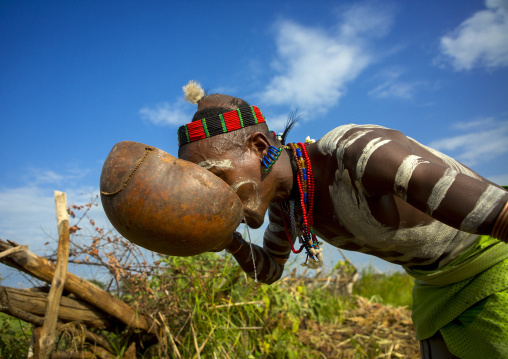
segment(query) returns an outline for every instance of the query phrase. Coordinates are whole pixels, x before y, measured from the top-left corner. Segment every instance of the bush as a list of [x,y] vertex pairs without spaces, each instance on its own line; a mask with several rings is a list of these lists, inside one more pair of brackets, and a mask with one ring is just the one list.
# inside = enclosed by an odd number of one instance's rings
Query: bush
[[29,344],[32,333],[31,325],[3,313],[0,313],[0,358],[7,359],[23,359],[27,358]]

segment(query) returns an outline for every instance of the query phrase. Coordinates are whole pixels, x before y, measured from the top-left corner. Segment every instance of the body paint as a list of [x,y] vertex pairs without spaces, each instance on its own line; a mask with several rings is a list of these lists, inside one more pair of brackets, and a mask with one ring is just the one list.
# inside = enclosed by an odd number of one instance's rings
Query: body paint
[[365,171],[368,161],[373,153],[380,147],[392,141],[383,137],[379,137],[372,140],[365,146],[359,159],[356,168],[356,180],[361,183],[361,179]]
[[458,173],[454,170],[447,168],[442,177],[438,181],[433,188],[430,196],[427,201],[427,214],[432,215],[433,211],[437,209],[444,198],[448,190],[451,186],[455,179]]
[[394,186],[394,191],[397,196],[401,198],[405,201],[407,200],[407,193],[408,185],[414,171],[419,164],[426,163],[430,163],[422,159],[418,156],[414,155],[410,155],[405,157],[402,162],[398,169],[395,177]]
[[350,124],[346,125],[340,126],[331,131],[318,141],[318,149],[322,155],[332,155],[337,148],[339,142],[346,133],[353,128],[360,128],[365,129],[372,128],[387,129],[381,126],[375,125],[361,125]]
[[[446,250],[448,255],[440,260],[440,266],[444,265],[455,258],[458,252],[453,249],[457,247],[468,246],[474,242],[476,236],[456,229],[436,220],[419,226],[405,227],[403,222],[399,228],[388,227],[377,221],[370,210],[366,196],[359,182],[364,174],[367,163],[374,151],[391,140],[378,138],[369,142],[362,152],[361,157],[355,170],[357,176],[354,186],[348,172],[342,164],[345,151],[347,147],[369,132],[368,127],[378,126],[358,126],[366,129],[355,132],[343,139],[345,133],[356,126],[347,125],[334,130],[322,138],[318,143],[318,148],[322,154],[336,154],[339,169],[337,170],[334,182],[329,188],[334,208],[334,220],[349,232],[352,236],[338,236],[326,239],[330,244],[340,247],[349,243],[353,243],[359,247],[358,251],[366,253],[373,252],[388,254],[380,257],[390,261],[398,261],[412,265],[411,258],[429,258],[425,262],[412,263],[421,265],[428,264],[438,260]],[[407,189],[407,185],[415,167],[423,161],[415,156],[407,159],[405,163],[399,167],[398,183]],[[431,205],[434,209],[439,205],[440,197],[446,195],[446,190],[439,191],[437,187]],[[467,169],[450,158],[449,161],[466,173]],[[450,171],[446,178],[454,177]],[[390,253],[400,253],[396,258]],[[444,184],[443,180],[440,185]]]
[[231,160],[206,160],[199,163],[197,164],[207,170],[213,168],[211,167],[215,167],[219,169],[226,170],[233,169],[233,168]]
[[491,185],[488,185],[487,189],[484,191],[478,200],[474,208],[466,217],[462,222],[460,226],[461,230],[469,232],[474,233],[478,228],[485,220],[490,213],[495,209],[498,204],[503,198],[506,193],[506,191]]
[[373,131],[371,130],[361,130],[357,132],[356,132],[343,141],[341,141],[339,145],[337,147],[337,158],[339,163],[342,163],[344,158],[345,150],[350,146],[357,140],[367,134]]
[[440,159],[449,167],[458,172],[469,176],[478,180],[483,180],[483,178],[471,170],[454,159],[430,147],[426,146],[422,144],[410,137],[406,137],[417,145],[425,149]]
[[232,184],[231,185],[231,186],[235,192],[238,192],[239,188],[245,185],[251,184],[252,185],[254,189],[253,194],[253,198],[249,198],[245,206],[248,210],[254,211],[259,208],[259,207],[261,203],[261,195],[258,184],[253,180],[249,179],[245,180],[240,179],[239,181]]

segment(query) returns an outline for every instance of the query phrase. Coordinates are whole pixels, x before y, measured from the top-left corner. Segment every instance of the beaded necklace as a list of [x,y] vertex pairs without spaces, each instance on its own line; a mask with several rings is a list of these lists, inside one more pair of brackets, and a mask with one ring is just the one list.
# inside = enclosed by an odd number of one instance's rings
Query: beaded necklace
[[[293,144],[291,143],[284,147],[291,152],[296,162],[297,171],[296,175],[299,197],[296,201],[292,199],[278,204],[280,206],[286,234],[288,240],[294,253],[300,253],[304,248],[306,255],[306,261],[301,265],[314,269],[321,267],[323,263],[320,245],[315,234],[313,227],[313,216],[315,189],[315,183],[310,160],[306,148],[306,144],[300,143]],[[301,245],[300,249],[296,250],[292,240],[292,236],[299,237]],[[298,214],[298,221],[296,219]]]

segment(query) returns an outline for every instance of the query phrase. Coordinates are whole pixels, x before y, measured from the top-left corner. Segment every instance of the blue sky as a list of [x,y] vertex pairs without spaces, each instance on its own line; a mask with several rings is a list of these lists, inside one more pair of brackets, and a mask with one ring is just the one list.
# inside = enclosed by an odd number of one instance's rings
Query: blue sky
[[[261,108],[272,129],[279,131],[289,111],[298,107],[304,119],[288,138],[298,142],[309,136],[317,139],[337,125],[374,123],[396,129],[465,163],[484,176],[500,184],[508,185],[508,0],[336,1],[260,1],[255,2],[83,1],[4,1],[0,3],[0,134],[2,169],[0,179],[0,238],[26,243],[36,252],[56,231],[53,190],[67,191],[69,203],[82,203],[97,192],[102,164],[113,145],[121,140],[130,140],[156,146],[176,156],[177,150],[176,129],[189,121],[196,107],[183,102],[182,86],[192,79],[200,82],[205,89],[240,97]],[[363,256],[355,257],[359,264],[369,260]],[[95,214],[102,217],[100,207]]]

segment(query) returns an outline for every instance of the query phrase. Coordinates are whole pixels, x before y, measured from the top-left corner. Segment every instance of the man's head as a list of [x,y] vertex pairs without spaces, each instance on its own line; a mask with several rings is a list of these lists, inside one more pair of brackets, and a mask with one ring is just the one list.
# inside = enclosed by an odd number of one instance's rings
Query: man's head
[[[267,125],[263,122],[245,127],[240,129],[191,142],[180,146],[178,154],[179,158],[193,162],[217,175],[235,190],[243,203],[244,212],[248,225],[254,228],[261,226],[264,220],[264,215],[270,203],[279,196],[278,174],[282,169],[289,170],[281,165],[276,165],[267,173],[263,173],[262,159],[268,152],[270,146],[281,147],[280,143],[268,129]],[[198,102],[198,109],[193,118],[193,123],[239,109],[245,109],[250,107],[248,103],[240,99],[226,95],[214,94],[201,98]]]

